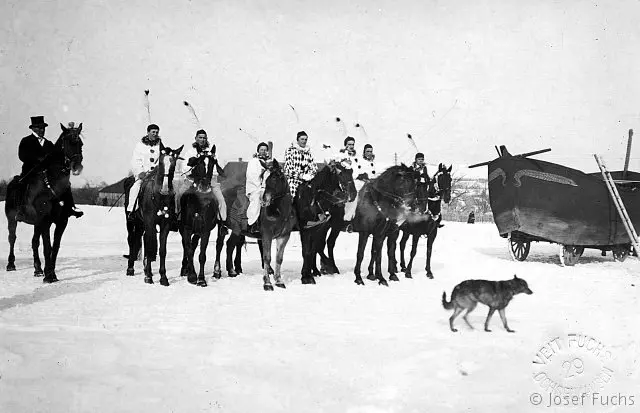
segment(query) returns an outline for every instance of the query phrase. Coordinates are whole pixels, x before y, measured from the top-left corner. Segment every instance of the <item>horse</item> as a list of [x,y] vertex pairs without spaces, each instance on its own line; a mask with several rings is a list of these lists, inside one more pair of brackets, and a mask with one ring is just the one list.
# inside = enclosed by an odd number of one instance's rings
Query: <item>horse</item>
[[[14,177],[7,187],[7,196],[5,206],[5,213],[7,217],[10,249],[6,271],[12,271],[16,270],[15,263],[14,246],[16,239],[17,222],[16,217],[18,206],[24,202],[23,193],[27,199],[31,199],[36,212],[32,222],[26,222],[34,226],[34,233],[32,239],[32,245],[34,264],[34,276],[44,276],[43,283],[50,283],[57,282],[56,267],[56,262],[63,234],[68,224],[70,205],[65,205],[61,197],[70,189],[70,174],[79,175],[83,168],[82,162],[83,158],[82,151],[83,144],[80,134],[82,130],[82,122],[77,128],[70,125],[69,129],[60,123],[62,132],[54,145],[54,149],[40,164],[43,170],[35,170],[28,172],[37,174],[24,192],[21,188],[22,184],[19,176]],[[39,255],[40,236],[42,238],[45,266],[43,272]],[[50,227],[55,224],[53,244],[51,242]]]
[[[143,228],[144,250],[144,283],[153,284],[153,276],[150,262],[155,261],[158,250],[157,226],[160,230],[159,242],[160,264],[160,284],[164,286],[170,286],[166,274],[166,250],[167,238],[175,218],[175,209],[173,179],[176,163],[184,145],[175,150],[169,147],[165,147],[161,142],[157,166],[144,177],[137,199],[132,201],[138,203],[138,208],[131,213],[128,219],[135,221],[133,226],[137,228]],[[129,233],[129,247],[128,266],[126,272],[128,276],[134,276],[134,264],[137,254],[135,239]]]
[[[265,189],[261,200],[262,204],[260,212],[259,223],[263,250],[262,254],[263,264],[263,287],[265,291],[273,291],[273,286],[270,279],[270,274],[274,274],[275,283],[277,287],[286,288],[281,276],[281,265],[283,261],[284,250],[289,239],[292,230],[296,224],[297,220],[287,179],[276,159],[273,160],[269,169],[270,173],[265,182]],[[276,256],[275,273],[271,267],[271,246],[274,238],[276,242]]]
[[381,253],[384,240],[388,236],[388,268],[390,275],[390,280],[398,281],[396,274],[395,245],[398,235],[398,222],[402,223],[409,211],[409,207],[414,201],[416,194],[416,184],[419,174],[411,168],[402,164],[389,168],[376,178],[366,183],[359,194],[356,212],[353,222],[354,231],[359,232],[358,250],[354,271],[356,284],[364,285],[360,271],[368,236],[373,234],[372,258],[375,262],[375,274],[366,277],[371,280],[378,280],[380,285],[389,286],[381,271]]
[[[203,287],[207,286],[204,271],[206,260],[206,252],[211,232],[218,223],[217,217],[218,209],[215,196],[213,194],[211,182],[214,169],[216,165],[215,155],[211,154],[199,157],[196,164],[192,167],[191,174],[193,181],[193,187],[186,191],[180,199],[182,217],[179,230],[181,235],[183,248],[183,257],[181,271],[181,275],[187,275],[188,282]],[[200,242],[200,252],[199,256],[200,270],[196,277],[193,259],[198,242]]]
[[[440,163],[437,171],[432,179],[427,179],[427,182],[418,184],[417,191],[416,209],[419,216],[408,219],[400,228],[403,232],[400,244],[401,271],[405,273],[405,278],[412,278],[411,270],[416,251],[419,238],[423,235],[427,237],[426,274],[428,278],[433,279],[433,274],[431,270],[431,257],[433,244],[436,238],[439,226],[442,219],[441,212],[441,201],[443,200],[448,204],[451,199],[451,191],[452,181],[451,174],[452,164],[448,169],[444,164]],[[405,267],[404,252],[405,246],[410,235],[413,236],[409,263]]]
[[[352,169],[347,167],[336,161],[331,161],[316,174],[314,178],[307,183],[301,184],[294,198],[294,205],[298,218],[300,236],[302,247],[303,265],[301,273],[301,284],[315,284],[314,276],[322,274],[316,267],[316,255],[321,254],[321,266],[324,246],[327,233],[332,226],[333,214],[336,214],[336,220],[342,220],[344,213],[344,204],[354,200],[357,194],[352,174]],[[306,227],[304,222],[316,220],[319,215],[329,218],[318,225]]]
[[[246,226],[246,211],[248,200],[245,194],[246,188],[245,184],[246,178],[245,171],[237,165],[233,165],[227,164],[224,169],[226,178],[221,184],[223,195],[227,204],[227,210],[228,216],[225,225],[230,231],[229,237],[226,242],[226,270],[229,277],[235,277],[243,272],[242,265],[242,246],[246,245],[246,237],[257,239],[261,260],[263,255],[262,243],[260,237],[260,233],[250,233],[242,229],[244,220]],[[225,244],[226,228],[220,224],[218,231],[218,235],[216,241],[216,254],[213,277],[217,279],[221,278],[222,274],[220,263],[220,258],[222,250]]]

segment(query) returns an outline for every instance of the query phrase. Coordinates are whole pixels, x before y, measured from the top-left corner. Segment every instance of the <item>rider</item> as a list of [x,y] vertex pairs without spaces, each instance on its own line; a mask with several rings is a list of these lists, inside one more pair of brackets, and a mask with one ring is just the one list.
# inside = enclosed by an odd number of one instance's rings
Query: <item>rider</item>
[[[287,179],[292,197],[295,199],[295,195],[301,185],[306,184],[313,179],[317,172],[317,166],[312,155],[309,147],[307,146],[308,136],[304,131],[297,132],[296,141],[292,142],[291,146],[286,149],[284,157],[284,173]],[[318,218],[320,222],[324,221],[327,217],[323,214],[318,214]],[[303,220],[310,214],[303,213]],[[313,223],[309,223],[310,226],[318,223],[318,222]]]
[[[355,158],[354,177],[354,182],[357,192],[360,192],[366,182],[377,177],[378,175],[375,164],[375,156],[373,152],[373,148],[371,144],[365,144],[362,157],[361,159]],[[345,210],[344,221],[349,223],[355,215],[358,200],[358,196],[354,201],[345,203]],[[352,232],[352,226],[350,222],[346,228],[347,232]]]
[[[198,157],[211,153],[215,160],[216,148],[214,144],[210,149],[210,144],[208,140],[206,131],[201,129],[196,132],[195,141],[187,150],[183,155],[184,160],[180,160],[174,175],[174,181],[176,214],[179,218],[180,208],[180,199],[184,193],[193,184],[187,175],[196,161]],[[221,222],[225,222],[227,217],[226,204],[217,177],[223,173],[216,159],[216,163],[211,182],[212,190],[218,205],[218,217]]]
[[134,176],[135,181],[129,191],[128,202],[126,206],[126,210],[128,217],[132,217],[137,198],[142,185],[142,181],[150,172],[154,170],[157,165],[160,152],[160,147],[161,139],[159,135],[159,127],[155,124],[150,124],[147,128],[147,135],[143,136],[139,142],[135,146],[131,160],[131,170]]
[[[415,160],[411,167],[418,172],[420,177],[419,180],[420,183],[426,183],[429,178],[427,171],[427,167],[424,161],[424,153],[418,152],[415,156]],[[441,229],[445,225],[440,222],[438,226]]]
[[269,152],[267,143],[262,142],[258,144],[256,153],[248,163],[246,173],[246,195],[249,200],[249,205],[247,209],[247,223],[249,227],[249,232],[260,232],[255,226],[259,217],[260,211],[260,201],[265,189],[264,185],[269,174],[269,170],[265,168],[265,164],[269,159]]
[[424,161],[424,154],[420,152],[419,152],[417,153],[416,153],[414,162],[413,162],[412,166],[415,171],[419,172],[420,176],[420,181],[421,183],[425,183],[427,178],[428,178],[427,167]]
[[[19,159],[23,162],[22,171],[19,180],[19,195],[21,200],[25,193],[29,196],[23,204],[19,206],[16,216],[16,221],[24,221],[29,217],[35,215],[35,207],[32,205],[34,194],[29,195],[27,191],[28,185],[34,182],[39,172],[46,171],[46,162],[51,153],[56,149],[52,142],[45,138],[45,130],[48,125],[44,120],[44,116],[31,117],[31,124],[29,127],[33,133],[21,139],[19,146],[18,153]],[[60,200],[69,207],[69,216],[81,217],[84,213],[75,207],[70,185],[60,196]]]

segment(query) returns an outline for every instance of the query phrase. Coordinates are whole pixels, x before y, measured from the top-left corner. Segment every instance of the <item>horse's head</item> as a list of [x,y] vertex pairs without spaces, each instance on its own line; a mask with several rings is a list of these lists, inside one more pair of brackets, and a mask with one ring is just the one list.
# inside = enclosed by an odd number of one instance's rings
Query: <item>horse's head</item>
[[273,159],[268,166],[269,174],[265,182],[265,189],[263,195],[263,205],[268,206],[278,199],[290,193],[289,192],[288,182],[280,165],[276,159]]
[[160,144],[160,153],[158,159],[158,164],[155,179],[156,186],[160,187],[160,195],[167,195],[173,192],[173,179],[176,163],[184,146],[184,144],[175,150],[169,147],[165,147],[161,141]]
[[331,161],[328,165],[331,171],[336,175],[338,179],[339,187],[342,193],[346,195],[346,201],[350,202],[354,201],[357,195],[357,191],[355,185],[353,177],[353,169],[348,165],[342,162]]
[[408,210],[413,203],[416,197],[416,189],[419,178],[419,173],[413,169],[403,164],[397,166],[393,166],[389,168],[378,177],[374,182],[374,187],[378,192],[391,198],[395,204]]
[[65,127],[61,122],[60,124],[62,132],[55,144],[59,151],[63,154],[65,166],[74,175],[79,175],[83,169],[82,163],[83,159],[82,151],[83,143],[80,135],[82,130],[82,123],[80,123],[78,127],[74,127],[74,123],[70,122],[69,127]]
[[216,166],[215,154],[211,153],[208,154],[202,155],[198,158],[198,161],[195,166],[191,169],[191,177],[197,192],[207,193],[212,191],[212,187],[211,183],[214,170]]
[[445,203],[449,203],[451,199],[452,179],[451,175],[452,165],[447,168],[445,164],[441,163],[440,162],[438,170],[434,177],[435,189],[437,193],[442,199]]

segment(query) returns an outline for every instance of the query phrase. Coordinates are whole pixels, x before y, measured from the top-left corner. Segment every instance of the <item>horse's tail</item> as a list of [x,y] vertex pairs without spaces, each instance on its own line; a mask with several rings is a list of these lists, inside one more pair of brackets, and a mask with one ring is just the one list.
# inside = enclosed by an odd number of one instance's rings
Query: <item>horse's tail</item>
[[447,303],[446,296],[446,292],[443,292],[442,299],[442,304],[445,309],[449,310],[453,308],[454,307],[453,300],[448,302]]

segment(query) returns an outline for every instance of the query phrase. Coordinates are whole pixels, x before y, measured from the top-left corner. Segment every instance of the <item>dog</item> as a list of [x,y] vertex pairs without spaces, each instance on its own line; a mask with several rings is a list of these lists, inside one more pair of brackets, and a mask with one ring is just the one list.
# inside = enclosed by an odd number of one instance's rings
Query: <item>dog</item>
[[442,305],[446,310],[454,309],[454,312],[449,321],[451,331],[458,332],[453,326],[454,319],[459,316],[462,311],[467,310],[463,317],[464,320],[469,327],[473,329],[467,318],[468,314],[475,309],[478,302],[488,306],[489,310],[484,327],[485,331],[490,332],[488,326],[493,313],[498,310],[505,329],[509,332],[515,332],[508,327],[505,313],[505,309],[514,296],[520,293],[524,293],[528,295],[533,294],[526,281],[514,275],[513,279],[502,281],[474,280],[466,280],[455,286],[451,294],[451,301],[447,303],[446,296],[446,292],[443,292],[442,299]]

